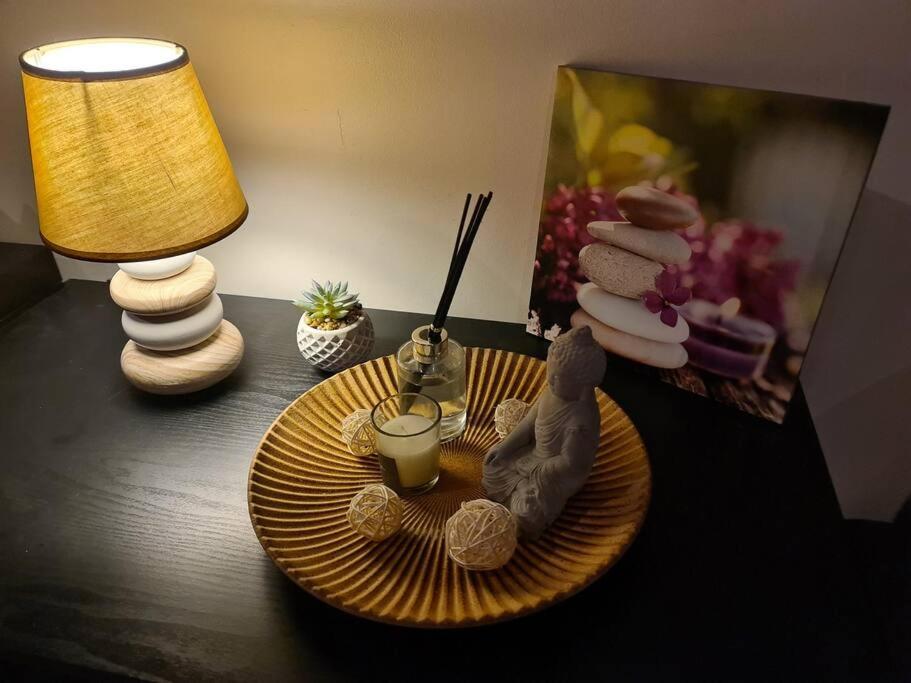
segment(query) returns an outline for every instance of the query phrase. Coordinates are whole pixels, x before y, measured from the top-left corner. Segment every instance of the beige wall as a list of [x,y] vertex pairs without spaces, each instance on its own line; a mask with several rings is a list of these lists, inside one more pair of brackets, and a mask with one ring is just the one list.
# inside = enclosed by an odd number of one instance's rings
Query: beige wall
[[[0,145],[4,179],[0,186],[0,239],[33,243],[37,234],[16,54],[41,42],[88,35],[121,34],[171,38],[188,47],[252,208],[250,218],[240,232],[205,251],[218,265],[221,292],[290,298],[313,277],[351,279],[369,306],[427,312],[435,305],[464,192],[492,189],[497,193],[454,306],[454,314],[519,322],[525,316],[555,65],[569,63],[654,75],[890,103],[894,109],[869,185],[876,193],[873,202],[908,202],[907,164],[911,154],[910,11],[907,1],[767,0],[763,2],[698,1],[318,0],[129,2],[102,0],[0,0]],[[827,416],[838,415],[837,426],[851,425],[853,398],[862,395],[865,406],[881,395],[868,387],[908,373],[911,342],[906,303],[902,317],[871,315],[892,330],[886,353],[878,353],[875,337],[857,323],[856,306],[875,308],[889,282],[868,281],[862,272],[833,291],[817,333],[828,342],[813,344],[804,379],[846,513],[888,517],[911,489],[911,473],[878,477],[893,480],[891,488],[851,475],[863,455],[846,449]],[[881,456],[901,468],[908,459],[889,436],[899,424],[885,416],[879,426]],[[107,278],[111,267],[60,260],[64,277]],[[871,226],[857,223],[852,239],[863,246]],[[884,243],[875,260],[889,262],[896,254]],[[906,236],[908,213],[891,205],[890,215],[903,216]],[[875,205],[861,217],[876,220]]]

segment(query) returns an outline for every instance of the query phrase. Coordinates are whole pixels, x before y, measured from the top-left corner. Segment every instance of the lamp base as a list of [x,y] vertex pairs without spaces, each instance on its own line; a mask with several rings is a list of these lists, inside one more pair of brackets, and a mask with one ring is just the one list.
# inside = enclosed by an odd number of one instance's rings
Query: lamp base
[[121,355],[121,367],[126,377],[134,386],[149,393],[169,395],[190,393],[210,387],[228,376],[238,365],[243,355],[244,345],[242,335],[230,321],[223,320],[212,336],[201,343],[186,349],[175,351],[155,351],[141,347],[132,340],[125,345]]
[[[127,379],[139,389],[156,394],[183,394],[202,390],[224,379],[236,368],[243,356],[244,346],[242,335],[234,325],[223,319],[221,303],[214,291],[216,279],[213,265],[202,257],[190,254],[181,259],[181,269],[175,272],[174,258],[131,265],[117,273],[110,283],[111,297],[126,311],[122,317],[124,330],[130,338],[121,353],[121,367]],[[150,277],[153,272],[159,275],[157,279]]]

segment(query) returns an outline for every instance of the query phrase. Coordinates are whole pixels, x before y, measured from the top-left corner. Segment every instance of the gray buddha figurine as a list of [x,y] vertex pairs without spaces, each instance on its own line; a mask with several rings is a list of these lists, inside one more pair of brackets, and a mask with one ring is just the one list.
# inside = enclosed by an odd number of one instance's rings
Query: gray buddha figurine
[[593,338],[589,327],[580,327],[560,336],[552,343],[547,356],[547,387],[519,424],[498,444],[489,450],[484,459],[483,486],[489,498],[509,508],[515,517],[521,534],[524,538],[535,539],[558,517],[569,498],[583,486],[593,466],[600,435],[600,417],[594,389],[601,381],[606,369],[606,354]]

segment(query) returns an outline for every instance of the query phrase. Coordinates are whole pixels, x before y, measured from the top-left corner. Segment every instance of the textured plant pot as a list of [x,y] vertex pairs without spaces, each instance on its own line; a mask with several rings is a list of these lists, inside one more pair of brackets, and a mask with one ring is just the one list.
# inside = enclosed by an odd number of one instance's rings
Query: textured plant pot
[[320,370],[337,371],[353,366],[367,359],[374,346],[374,331],[371,319],[367,313],[362,311],[360,320],[348,326],[335,330],[318,330],[308,325],[305,320],[305,316],[301,316],[297,330],[297,341],[299,349],[304,358]]

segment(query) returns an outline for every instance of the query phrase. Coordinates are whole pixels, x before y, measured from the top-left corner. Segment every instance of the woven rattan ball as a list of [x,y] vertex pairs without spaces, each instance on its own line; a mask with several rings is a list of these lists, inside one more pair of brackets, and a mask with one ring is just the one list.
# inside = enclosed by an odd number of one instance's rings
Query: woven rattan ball
[[497,405],[494,416],[495,426],[496,431],[500,438],[504,438],[515,428],[528,412],[530,408],[529,404],[518,399],[512,398],[504,401]]
[[403,507],[401,499],[393,490],[381,484],[373,484],[366,487],[352,498],[347,515],[348,522],[354,531],[367,538],[374,541],[381,541],[396,533],[400,528],[402,523]]
[[368,455],[375,452],[376,442],[376,433],[371,421],[371,411],[367,409],[358,409],[343,419],[341,425],[341,436],[351,452],[356,455]]
[[445,526],[445,537],[448,554],[458,564],[470,570],[487,570],[496,569],[506,564],[514,553],[517,542],[517,526],[509,510],[502,505],[486,499],[478,499],[462,503],[461,508],[448,519]]

